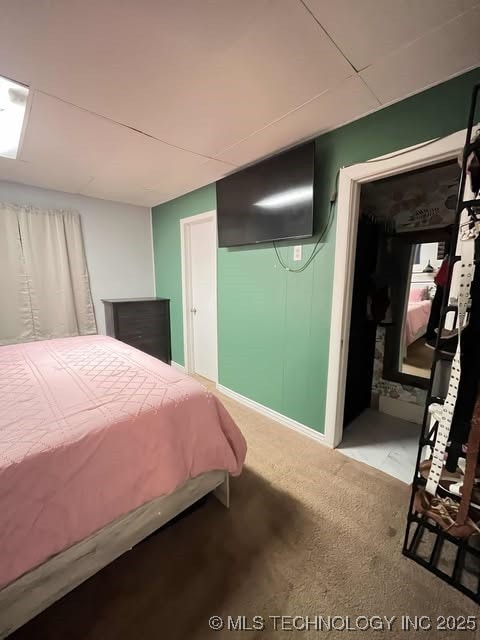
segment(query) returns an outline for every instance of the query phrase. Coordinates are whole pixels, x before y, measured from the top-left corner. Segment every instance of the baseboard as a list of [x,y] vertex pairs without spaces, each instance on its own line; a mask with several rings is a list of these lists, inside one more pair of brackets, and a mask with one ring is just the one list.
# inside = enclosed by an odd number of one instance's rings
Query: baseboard
[[218,391],[227,396],[263,415],[274,420],[282,425],[291,429],[327,446],[324,434],[321,433],[286,416],[238,393],[222,385],[217,383],[216,387]]
[[185,373],[185,367],[173,361],[171,361],[171,367],[183,373]]
[[406,402],[401,400],[380,395],[378,410],[383,413],[411,422],[419,424],[423,423],[424,406]]

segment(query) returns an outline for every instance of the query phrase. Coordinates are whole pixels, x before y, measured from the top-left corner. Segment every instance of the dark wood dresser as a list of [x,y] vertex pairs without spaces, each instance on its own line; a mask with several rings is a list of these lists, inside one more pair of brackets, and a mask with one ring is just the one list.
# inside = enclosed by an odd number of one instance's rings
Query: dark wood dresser
[[137,298],[135,299],[105,299],[101,301],[105,304],[106,326],[106,334],[122,341],[169,364],[171,363],[171,348],[169,299],[159,298]]

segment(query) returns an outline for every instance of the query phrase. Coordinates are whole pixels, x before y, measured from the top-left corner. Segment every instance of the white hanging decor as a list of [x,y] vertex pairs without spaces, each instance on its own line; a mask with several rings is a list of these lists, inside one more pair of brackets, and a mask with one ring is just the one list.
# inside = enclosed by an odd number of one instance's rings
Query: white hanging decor
[[[439,484],[442,471],[456,403],[461,372],[461,340],[462,332],[466,325],[466,316],[470,298],[470,291],[475,269],[474,256],[474,240],[472,236],[463,240],[460,234],[457,246],[457,253],[460,257],[460,261],[454,264],[454,270],[459,269],[458,288],[458,340],[457,349],[452,362],[450,377],[447,395],[443,405],[432,458],[432,462],[426,486],[426,491],[435,496]],[[462,213],[460,229],[468,222],[468,213],[466,210]]]

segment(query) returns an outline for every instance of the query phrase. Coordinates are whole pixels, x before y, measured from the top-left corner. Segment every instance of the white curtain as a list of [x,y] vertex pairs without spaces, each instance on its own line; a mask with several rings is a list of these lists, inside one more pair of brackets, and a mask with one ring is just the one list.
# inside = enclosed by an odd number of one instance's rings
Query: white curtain
[[80,215],[74,211],[45,210],[5,203],[0,203],[0,345],[19,342],[97,333],[81,227]]

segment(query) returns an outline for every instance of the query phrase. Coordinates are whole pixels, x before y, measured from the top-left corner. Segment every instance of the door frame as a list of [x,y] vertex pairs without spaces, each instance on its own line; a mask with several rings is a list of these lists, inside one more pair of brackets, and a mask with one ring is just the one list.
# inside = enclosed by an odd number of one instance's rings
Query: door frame
[[466,135],[466,129],[441,138],[436,139],[367,161],[340,169],[338,190],[333,289],[331,316],[325,420],[325,443],[331,447],[337,447],[343,439],[343,422],[348,353],[348,346],[357,235],[361,185],[371,182],[457,158],[464,146]]
[[[185,218],[180,219],[181,253],[182,297],[183,333],[184,355],[184,367],[187,374],[194,373],[193,367],[194,355],[192,315],[190,311],[192,304],[191,257],[190,234],[190,230],[193,225],[209,221],[213,221],[216,231],[216,210],[212,210]],[[216,353],[215,361],[216,363],[215,378],[214,382],[218,383],[218,331],[217,280],[217,240],[214,246],[214,262],[215,266],[213,287],[214,289],[214,299],[216,323],[214,329],[214,342]],[[217,239],[217,230],[215,236]]]

